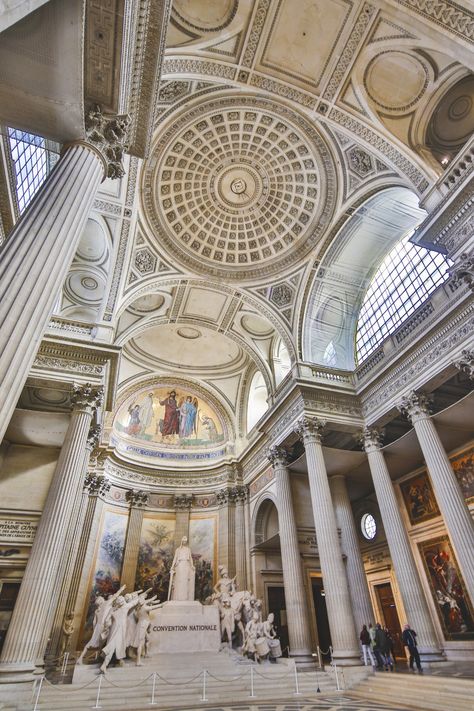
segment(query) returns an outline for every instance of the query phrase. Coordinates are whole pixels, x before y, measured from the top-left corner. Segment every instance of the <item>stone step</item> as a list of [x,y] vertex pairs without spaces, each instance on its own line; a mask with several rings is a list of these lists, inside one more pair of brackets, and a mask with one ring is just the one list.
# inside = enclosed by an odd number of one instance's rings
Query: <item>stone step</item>
[[413,676],[404,674],[397,677],[379,676],[372,677],[354,687],[350,693],[358,698],[397,704],[403,703],[407,709],[426,709],[430,711],[474,711],[474,680],[460,679],[453,677]]

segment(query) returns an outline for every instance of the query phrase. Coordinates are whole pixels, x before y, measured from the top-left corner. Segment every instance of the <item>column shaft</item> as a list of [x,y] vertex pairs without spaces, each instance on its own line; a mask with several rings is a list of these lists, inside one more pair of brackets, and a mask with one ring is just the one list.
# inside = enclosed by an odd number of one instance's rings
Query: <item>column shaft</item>
[[391,557],[404,607],[409,624],[416,632],[420,653],[427,659],[435,660],[442,659],[436,635],[407,533],[402,518],[389,473],[385,461],[383,453],[376,447],[369,444],[367,440],[365,447],[367,453],[369,465]]
[[235,553],[236,571],[238,590],[246,590],[246,581],[247,577],[246,570],[246,554],[245,531],[245,513],[244,509],[246,496],[243,494],[238,496],[236,504],[235,515]]
[[290,653],[298,661],[307,662],[311,660],[311,641],[308,620],[306,595],[298,541],[298,537],[294,513],[290,477],[283,451],[273,447],[269,454],[274,469],[276,486],[279,529],[282,565],[289,639]]
[[104,175],[104,165],[97,152],[85,144],[74,144],[67,150],[2,247],[0,262],[0,328],[2,332],[2,347],[0,351],[0,400],[2,404],[0,416],[0,441],[9,423],[50,318],[54,302],[68,272],[98,187]]
[[342,549],[346,556],[346,568],[356,629],[360,632],[363,625],[374,621],[374,615],[369,593],[366,575],[360,550],[359,541],[351,505],[344,476],[338,475],[329,479],[337,522],[341,532],[341,539]]
[[126,497],[131,506],[129,516],[125,545],[121,576],[121,585],[125,585],[130,593],[134,590],[139,551],[140,542],[144,513],[144,508],[148,500],[148,495],[144,492],[131,490],[126,492]]
[[11,620],[0,662],[1,679],[7,681],[31,679],[31,673],[36,666],[42,666],[44,650],[43,643],[45,629],[50,629],[59,594],[55,585],[67,539],[67,532],[78,486],[81,479],[85,448],[93,412],[93,402],[97,402],[99,393],[86,386],[76,393],[78,399],[73,409],[70,422],[52,480]]

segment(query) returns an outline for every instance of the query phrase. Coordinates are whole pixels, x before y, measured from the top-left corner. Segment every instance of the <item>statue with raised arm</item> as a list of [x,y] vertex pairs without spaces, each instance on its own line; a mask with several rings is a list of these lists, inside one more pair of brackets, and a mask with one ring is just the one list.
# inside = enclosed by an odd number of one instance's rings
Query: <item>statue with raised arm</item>
[[136,621],[136,630],[134,639],[131,646],[135,647],[137,652],[136,666],[143,666],[141,659],[143,652],[145,652],[144,656],[147,656],[147,635],[150,622],[150,613],[162,606],[159,601],[155,604],[152,604],[152,600],[146,601],[141,597],[135,609],[134,614]]
[[129,611],[137,605],[138,599],[138,591],[127,596],[128,602],[123,596],[119,595],[114,602],[110,618],[110,625],[106,643],[102,651],[104,657],[104,661],[100,669],[104,674],[114,654],[120,666],[123,666],[123,660],[126,656],[127,642],[127,620]]
[[170,583],[168,596],[168,600],[177,601],[190,601],[194,600],[195,586],[195,568],[190,547],[188,545],[188,539],[183,535],[180,546],[176,549],[170,571]]
[[122,593],[126,586],[124,584],[117,592],[106,599],[101,596],[97,596],[95,602],[95,609],[93,621],[93,632],[89,641],[85,646],[80,656],[77,661],[77,664],[82,664],[84,656],[87,650],[91,648],[96,648],[100,649],[103,646],[108,627],[108,619],[112,610],[112,606],[114,602]]

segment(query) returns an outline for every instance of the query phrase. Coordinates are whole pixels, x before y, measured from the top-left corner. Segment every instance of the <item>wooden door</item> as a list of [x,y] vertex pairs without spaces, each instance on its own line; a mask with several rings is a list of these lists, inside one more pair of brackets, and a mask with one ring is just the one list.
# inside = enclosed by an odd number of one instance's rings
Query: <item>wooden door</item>
[[383,620],[380,620],[381,624],[389,629],[394,641],[394,651],[396,657],[406,658],[402,641],[402,633],[391,584],[388,582],[375,586],[380,609],[382,610]]

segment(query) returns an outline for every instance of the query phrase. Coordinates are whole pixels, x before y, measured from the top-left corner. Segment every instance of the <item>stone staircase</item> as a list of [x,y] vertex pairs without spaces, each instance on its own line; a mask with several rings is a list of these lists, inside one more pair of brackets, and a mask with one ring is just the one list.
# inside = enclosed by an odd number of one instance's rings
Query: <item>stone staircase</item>
[[399,674],[385,674],[381,673],[370,677],[353,687],[350,692],[351,697],[389,704],[392,703],[399,708],[414,709],[418,711],[474,711],[474,679],[461,679],[454,676],[446,676]]
[[[207,704],[217,704],[261,700],[316,697],[318,685],[322,694],[330,694],[336,691],[337,685],[334,670],[324,671],[296,671],[293,660],[280,659],[277,664],[264,663],[260,664],[251,663],[243,664],[225,652],[217,654],[206,653],[194,654],[157,655],[147,660],[144,667],[136,667],[130,662],[123,667],[111,668],[102,679],[98,704],[96,705],[99,683],[98,666],[76,666],[72,684],[51,684],[47,681],[43,683],[37,706],[37,711],[75,711],[100,707],[106,711],[136,711],[149,710],[153,692],[153,672],[157,673],[153,698],[158,708],[182,708],[202,707]],[[18,711],[33,711],[35,698],[33,703],[18,705]],[[339,672],[338,681],[341,688],[344,682],[343,675]],[[204,670],[206,670],[205,697],[204,692]],[[302,697],[296,695],[296,685]]]

